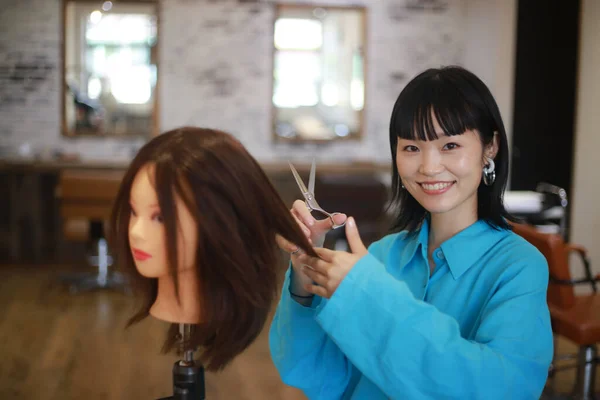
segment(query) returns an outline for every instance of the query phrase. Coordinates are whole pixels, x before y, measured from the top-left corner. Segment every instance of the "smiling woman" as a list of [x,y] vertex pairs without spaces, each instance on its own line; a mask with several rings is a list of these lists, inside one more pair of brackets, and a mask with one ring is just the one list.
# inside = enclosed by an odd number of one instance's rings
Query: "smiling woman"
[[[393,181],[396,231],[365,248],[353,219],[345,225],[351,252],[317,249],[319,258],[309,255],[293,255],[276,315],[270,329],[271,354],[284,382],[302,389],[312,399],[439,399],[540,399],[554,350],[547,300],[548,266],[542,253],[510,229],[502,198],[508,172],[508,147],[503,123],[493,95],[479,78],[458,66],[427,70],[413,79],[398,96],[390,123],[390,148],[393,158]],[[303,202],[297,200],[292,210],[302,228],[308,230],[313,241],[332,226],[327,220],[315,221]]]
[[472,130],[467,130],[464,134],[452,136],[444,134],[435,117],[432,123],[437,132],[439,139],[428,141],[416,141],[399,138],[396,151],[398,173],[405,190],[423,207],[433,214],[440,214],[458,209],[477,218],[477,191],[482,178],[484,163],[493,158],[497,152],[497,140],[492,141],[492,144],[483,151],[478,133]]
[[[394,228],[412,230],[418,226],[428,211],[432,213],[442,213],[458,207],[459,212],[470,214],[473,219],[481,218],[499,227],[507,227],[505,219],[512,219],[502,205],[502,197],[508,180],[508,143],[499,110],[489,90],[482,81],[460,68],[449,68],[441,71],[429,70],[419,75],[407,85],[395,103],[390,124],[390,141],[393,163],[392,190],[394,196],[393,200],[400,208]],[[494,176],[494,181],[481,185],[484,175]],[[443,193],[444,197],[431,198],[430,196]]]

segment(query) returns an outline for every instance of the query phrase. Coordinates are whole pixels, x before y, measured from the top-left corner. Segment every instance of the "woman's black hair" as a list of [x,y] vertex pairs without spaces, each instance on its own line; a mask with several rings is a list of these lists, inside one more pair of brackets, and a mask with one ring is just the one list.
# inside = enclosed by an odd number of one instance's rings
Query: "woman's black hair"
[[437,136],[433,122],[434,115],[445,135],[451,136],[463,134],[468,130],[477,130],[484,147],[492,144],[494,134],[498,134],[498,152],[494,159],[496,176],[495,181],[490,187],[481,182],[478,191],[478,218],[484,220],[493,227],[510,229],[507,220],[514,221],[503,205],[503,196],[508,180],[509,153],[506,133],[496,101],[488,88],[481,79],[466,69],[456,66],[448,66],[443,68],[429,69],[421,73],[409,82],[399,95],[394,106],[390,123],[390,146],[393,160],[392,181],[392,206],[396,206],[397,214],[391,228],[396,231],[405,230],[415,233],[428,213],[407,190],[403,189],[396,162],[398,138],[413,140],[436,140]]

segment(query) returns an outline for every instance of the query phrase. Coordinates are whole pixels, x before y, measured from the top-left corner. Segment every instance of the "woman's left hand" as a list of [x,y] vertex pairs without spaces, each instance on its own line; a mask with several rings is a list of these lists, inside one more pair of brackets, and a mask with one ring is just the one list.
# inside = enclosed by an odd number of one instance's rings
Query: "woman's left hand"
[[306,275],[312,279],[315,284],[310,284],[305,286],[305,290],[321,297],[330,298],[343,280],[359,259],[363,257],[368,252],[361,239],[354,218],[349,217],[345,229],[348,242],[351,252],[337,251],[321,248],[314,249],[321,258],[312,257],[305,254],[298,257],[298,262],[304,264],[303,271]]

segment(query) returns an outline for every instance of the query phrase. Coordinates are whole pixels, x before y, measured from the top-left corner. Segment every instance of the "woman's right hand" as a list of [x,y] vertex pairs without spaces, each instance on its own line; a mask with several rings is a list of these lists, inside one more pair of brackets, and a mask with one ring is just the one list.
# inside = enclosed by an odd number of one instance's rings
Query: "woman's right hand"
[[[300,200],[296,200],[293,204],[291,211],[292,215],[308,239],[314,247],[322,247],[327,233],[332,227],[332,222],[330,218],[326,218],[317,220],[313,217],[304,201]],[[305,295],[306,293],[303,288],[304,284],[313,282],[301,271],[302,265],[296,261],[300,252],[293,253],[299,249],[296,244],[290,242],[277,234],[277,244],[282,250],[291,254],[292,265],[295,273],[294,283],[295,283],[293,292],[300,295]],[[336,224],[342,224],[348,217],[344,214],[338,214],[334,216]]]

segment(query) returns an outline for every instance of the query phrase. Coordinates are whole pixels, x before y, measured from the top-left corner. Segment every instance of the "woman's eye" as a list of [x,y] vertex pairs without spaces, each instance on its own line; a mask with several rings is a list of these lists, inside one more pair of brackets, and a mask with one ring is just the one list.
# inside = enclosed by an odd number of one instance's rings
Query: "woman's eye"
[[409,145],[404,147],[404,151],[410,152],[414,152],[418,151],[418,148],[416,146],[412,145]]
[[451,143],[447,143],[444,147],[444,149],[449,150],[455,149],[459,147],[460,146],[456,143],[452,142]]
[[130,215],[135,217],[136,215],[135,211],[132,209],[130,209]]
[[163,223],[163,218],[161,214],[155,214],[152,219],[160,223]]

